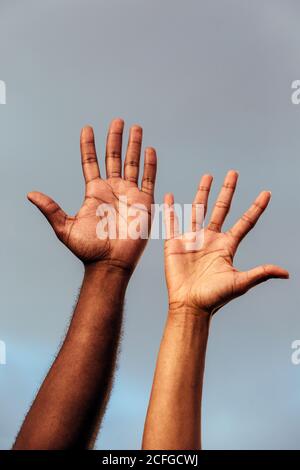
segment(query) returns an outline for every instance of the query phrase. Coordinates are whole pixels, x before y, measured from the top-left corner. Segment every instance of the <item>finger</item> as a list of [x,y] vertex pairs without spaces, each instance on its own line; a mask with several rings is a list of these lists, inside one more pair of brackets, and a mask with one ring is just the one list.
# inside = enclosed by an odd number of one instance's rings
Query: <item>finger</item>
[[177,236],[179,236],[179,229],[178,218],[174,208],[174,197],[172,193],[167,193],[164,198],[164,218],[166,233],[166,238],[167,240],[173,238]]
[[208,229],[218,232],[220,232],[223,224],[227,215],[228,214],[236,186],[238,178],[238,173],[232,170],[227,173],[223,185],[213,209],[210,221],[208,225]]
[[273,278],[288,279],[289,275],[288,271],[278,266],[270,264],[266,264],[252,269],[246,272],[238,273],[237,280],[237,289],[239,293],[243,293],[247,291],[255,286],[268,280]]
[[65,231],[66,224],[67,218],[67,214],[62,210],[58,204],[49,197],[39,192],[30,192],[27,196],[30,202],[32,202],[43,214],[47,219],[52,227],[59,238],[62,238]]
[[139,166],[141,149],[143,132],[141,127],[136,125],[131,127],[129,135],[128,145],[126,155],[124,166],[124,178],[127,180],[137,184],[138,180],[139,172]]
[[234,225],[228,232],[234,240],[235,247],[236,249],[241,241],[247,234],[256,224],[260,217],[267,207],[271,198],[271,193],[267,191],[262,191],[251,206],[244,214]]
[[100,178],[100,174],[97,157],[95,145],[93,127],[87,126],[82,129],[81,133],[80,142],[82,162],[82,166],[85,182],[87,183],[98,178]]
[[196,230],[201,228],[203,222],[203,218],[205,217],[207,210],[207,204],[210,190],[213,179],[212,175],[205,174],[207,175],[203,175],[200,181],[197,192],[194,199],[192,206],[192,231],[196,231]]
[[109,129],[107,137],[106,152],[106,170],[107,178],[121,177],[121,163],[122,141],[124,122],[122,119],[114,119],[111,123]]
[[155,183],[157,167],[157,158],[155,149],[151,147],[147,147],[145,150],[144,163],[144,168],[141,189],[142,191],[152,196],[153,196],[154,192]]

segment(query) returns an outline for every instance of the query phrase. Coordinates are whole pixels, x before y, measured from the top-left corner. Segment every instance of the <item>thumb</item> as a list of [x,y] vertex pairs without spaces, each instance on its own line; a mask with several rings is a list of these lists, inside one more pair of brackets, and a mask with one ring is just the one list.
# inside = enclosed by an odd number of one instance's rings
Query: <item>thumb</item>
[[50,224],[59,238],[61,237],[64,231],[67,218],[67,215],[61,208],[57,203],[48,196],[40,192],[30,192],[27,196],[28,200],[34,204],[43,214],[47,219]]
[[253,287],[270,279],[277,278],[284,279],[288,279],[289,275],[288,271],[276,265],[269,264],[265,264],[254,268],[246,272],[243,272],[239,274],[240,279],[237,280],[241,288],[241,290],[245,292]]

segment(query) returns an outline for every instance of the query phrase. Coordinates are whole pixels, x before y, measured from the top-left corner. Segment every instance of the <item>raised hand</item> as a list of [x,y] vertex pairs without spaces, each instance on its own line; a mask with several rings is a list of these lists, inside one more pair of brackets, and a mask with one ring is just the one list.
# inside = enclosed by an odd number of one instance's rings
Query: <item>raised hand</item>
[[[124,177],[121,176],[122,137],[124,124],[120,118],[110,124],[106,148],[106,167],[107,179],[101,179],[98,165],[92,128],[86,126],[81,132],[81,145],[82,165],[86,186],[84,202],[78,213],[71,218],[53,200],[41,193],[33,192],[28,195],[29,200],[35,204],[47,218],[59,239],[84,263],[84,274],[80,293],[66,337],[24,421],[14,444],[14,449],[72,449],[89,448],[93,446],[108,402],[115,368],[121,329],[124,299],[130,276],[145,246],[151,223],[151,211],[156,171],[156,151],[150,147],[145,150],[144,171],[140,190],[138,186],[140,156],[142,141],[142,129],[138,126],[131,127],[124,166]],[[136,236],[141,228],[144,236]],[[113,212],[119,217],[110,219]],[[133,222],[135,230],[131,231]],[[113,226],[109,227],[110,220]]]
[[206,229],[202,227],[203,218],[206,212],[212,177],[208,175],[202,176],[192,209],[191,231],[179,235],[179,221],[176,215],[173,194],[167,194],[165,198],[165,214],[167,239],[165,243],[165,267],[169,298],[169,311],[160,347],[143,436],[143,449],[173,449],[177,450],[201,448],[201,406],[206,348],[212,314],[232,299],[241,295],[257,284],[271,278],[288,278],[288,272],[278,266],[270,265],[260,266],[245,272],[239,272],[233,265],[233,259],[240,242],[254,226],[270,201],[270,192],[262,192],[241,219],[228,232],[222,233],[222,226],[229,211],[238,177],[236,171],[230,171],[227,175]]
[[[69,216],[49,197],[39,192],[32,192],[28,194],[28,199],[39,208],[48,220],[58,237],[84,264],[99,261],[132,271],[136,264],[147,242],[146,238],[119,237],[119,217],[115,218],[116,228],[116,237],[109,237],[100,239],[96,232],[99,221],[99,216],[96,212],[100,205],[106,204],[114,208],[117,216],[122,208],[122,214],[142,205],[147,213],[148,223],[146,229],[149,234],[151,223],[151,205],[153,201],[153,196],[156,172],[156,152],[152,147],[145,148],[144,171],[140,189],[138,185],[140,157],[142,142],[142,127],[136,126],[131,126],[124,165],[124,172],[122,178],[122,141],[124,122],[120,119],[114,119],[111,124],[108,132],[106,148],[106,179],[101,179],[96,153],[93,130],[90,126],[82,129],[80,142],[81,146],[82,165],[86,186],[84,202],[78,213],[74,216]],[[129,213],[123,222],[127,228],[132,218]]]
[[[204,242],[200,249],[191,251],[188,247],[190,233],[180,236],[177,231],[178,222],[174,208],[174,199],[172,194],[167,194],[164,199],[167,206],[169,234],[169,238],[165,243],[165,267],[169,298],[170,309],[189,308],[212,314],[229,301],[243,294],[258,284],[272,278],[289,278],[287,271],[275,265],[270,264],[262,265],[244,272],[239,272],[233,265],[234,256],[241,241],[254,226],[266,208],[271,198],[270,192],[265,191],[260,194],[251,206],[230,230],[222,232],[222,227],[230,208],[238,177],[237,171],[229,171],[214,207],[210,220],[204,231]],[[193,231],[199,230],[195,217],[197,204],[202,204],[206,214],[208,198],[213,177],[205,174],[201,180],[194,201],[192,220]]]

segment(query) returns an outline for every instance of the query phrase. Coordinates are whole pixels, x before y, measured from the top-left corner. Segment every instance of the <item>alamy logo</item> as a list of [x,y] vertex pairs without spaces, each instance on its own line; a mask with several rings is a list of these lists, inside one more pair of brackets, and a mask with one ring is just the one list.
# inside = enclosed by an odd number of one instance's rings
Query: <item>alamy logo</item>
[[[130,239],[134,240],[141,239],[158,239],[162,236],[163,239],[175,238],[183,240],[186,251],[196,251],[202,248],[204,241],[204,204],[175,204],[171,207],[165,204],[152,204],[150,210],[144,204],[134,204],[130,205],[126,196],[120,196],[116,207],[107,203],[103,203],[98,206],[96,211],[96,215],[99,219],[96,228],[96,234],[99,240],[121,240]],[[160,226],[162,213],[164,214],[165,226],[165,233]],[[152,228],[150,231],[151,221],[152,223]]]
[[293,365],[300,365],[300,340],[294,340],[291,345],[291,347],[294,351],[291,356],[291,361]]
[[6,85],[4,81],[0,80],[0,104],[6,104]]
[[0,365],[5,365],[6,363],[6,345],[4,341],[0,340]]
[[300,80],[294,80],[291,85],[291,88],[294,90],[291,95],[291,100],[293,104],[298,105],[300,104]]

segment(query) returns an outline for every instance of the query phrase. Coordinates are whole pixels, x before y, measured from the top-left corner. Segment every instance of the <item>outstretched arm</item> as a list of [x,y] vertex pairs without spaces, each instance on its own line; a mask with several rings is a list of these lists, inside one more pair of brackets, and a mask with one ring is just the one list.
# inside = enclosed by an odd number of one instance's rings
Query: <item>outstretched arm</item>
[[189,450],[200,449],[201,444],[200,429],[202,388],[205,360],[205,356],[209,327],[209,318],[207,314],[183,306],[175,310],[169,309],[166,325],[159,352],[149,406],[145,425],[143,441],[143,449],[154,450]]
[[139,163],[142,140],[142,129],[138,126],[131,127],[124,168],[124,178],[121,177],[121,156],[123,121],[119,119],[112,121],[108,134],[106,152],[106,165],[107,179],[101,179],[96,154],[93,131],[90,127],[83,129],[81,139],[82,167],[86,183],[85,199],[80,211],[73,217],[68,217],[55,202],[41,193],[30,193],[28,197],[48,219],[58,237],[84,264],[84,277],[78,302],[67,334],[61,349],[37,395],[16,439],[13,449],[56,449],[87,448],[93,445],[109,396],[115,364],[122,320],[122,309],[127,284],[147,241],[140,237],[132,238],[128,233],[132,219],[140,215],[134,208],[144,209],[142,220],[144,230],[150,231],[151,217],[151,208],[156,169],[156,157],[154,149],[149,148],[145,150],[144,173],[140,190],[138,186]]
[[[259,266],[246,272],[239,272],[233,265],[233,259],[240,242],[254,226],[269,203],[270,192],[262,192],[250,208],[228,232],[222,233],[221,229],[229,209],[239,175],[231,170],[227,175],[207,227],[202,229],[202,222],[196,215],[202,212],[197,209],[201,206],[205,215],[212,178],[209,174],[202,177],[194,202],[192,213],[192,231],[181,236],[178,232],[178,223],[174,208],[174,201],[172,193],[165,197],[166,209],[167,240],[165,244],[165,267],[169,299],[169,312],[159,354],[144,431],[143,449],[201,449],[201,400],[206,348],[211,317],[219,309],[231,300],[245,293],[251,288],[271,278],[288,278],[288,272],[280,267],[272,265]],[[192,246],[192,239],[197,243]]]

